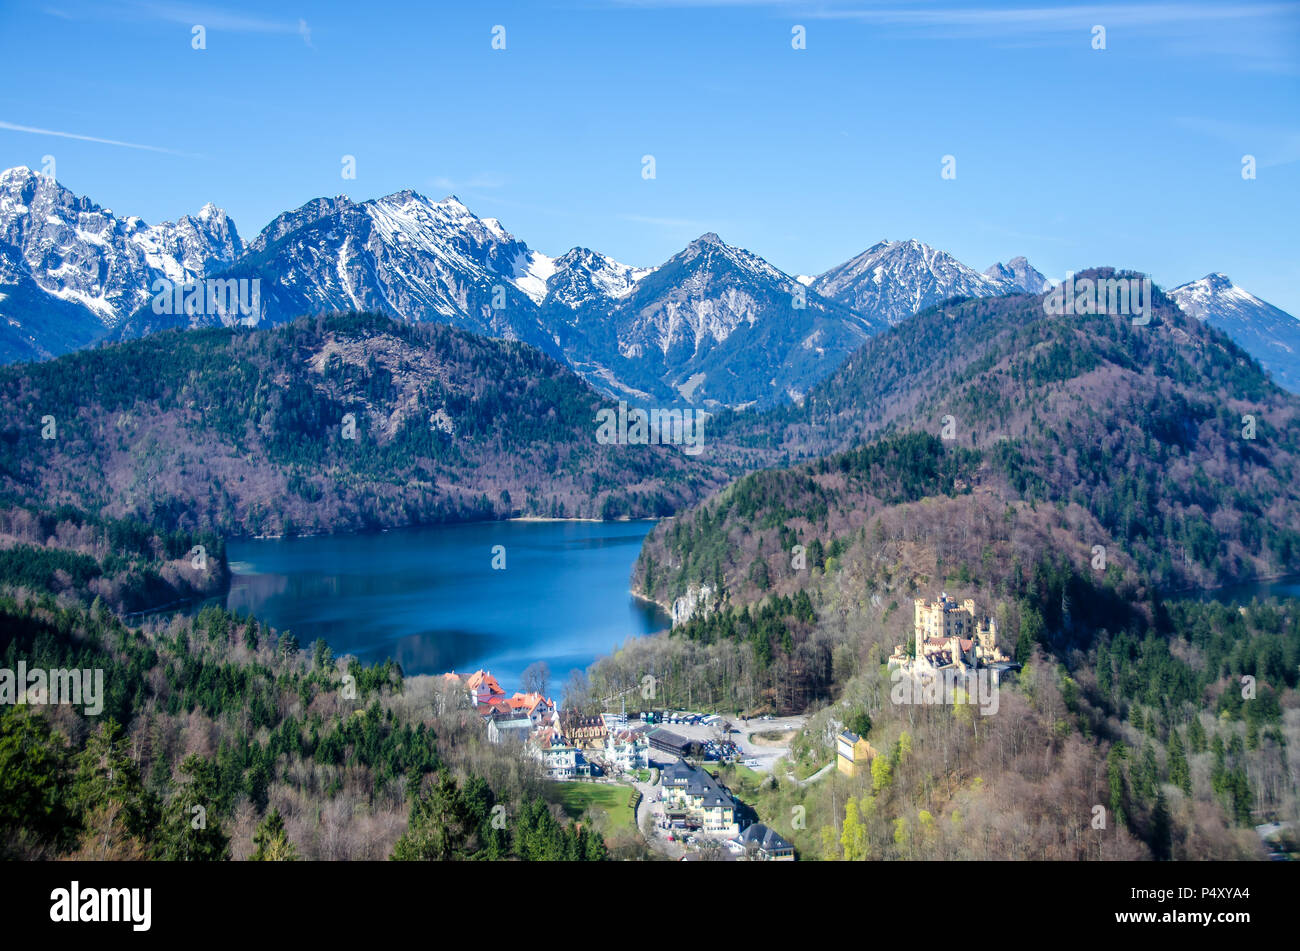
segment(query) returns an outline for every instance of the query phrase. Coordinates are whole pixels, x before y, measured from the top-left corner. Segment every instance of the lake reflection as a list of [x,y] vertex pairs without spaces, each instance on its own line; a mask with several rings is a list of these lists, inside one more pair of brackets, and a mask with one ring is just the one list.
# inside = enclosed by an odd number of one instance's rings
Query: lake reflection
[[[630,596],[630,572],[652,522],[565,522],[497,522],[407,529],[359,535],[232,541],[227,546],[233,577],[226,605],[232,612],[250,613],[281,631],[291,629],[305,649],[319,636],[338,654],[349,653],[368,663],[394,657],[408,674],[490,669],[512,693],[524,668],[538,659],[549,664],[555,694],[572,668],[584,668],[628,639],[667,628],[664,612]],[[493,547],[505,546],[505,570],[492,570]]]

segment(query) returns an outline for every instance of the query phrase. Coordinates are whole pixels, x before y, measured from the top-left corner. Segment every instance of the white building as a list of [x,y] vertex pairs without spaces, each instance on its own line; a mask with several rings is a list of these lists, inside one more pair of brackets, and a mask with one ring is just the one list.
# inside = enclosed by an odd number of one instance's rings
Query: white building
[[553,739],[542,739],[530,744],[529,748],[533,755],[540,759],[548,779],[557,780],[567,780],[591,775],[591,766],[581,750],[557,737]]
[[649,768],[649,742],[645,732],[624,732],[616,734],[612,733],[606,738],[605,753],[606,761],[612,770],[625,772]]
[[533,729],[533,722],[526,714],[520,713],[514,714],[495,714],[487,719],[487,733],[489,741],[495,744],[499,744],[506,741],[525,741]]

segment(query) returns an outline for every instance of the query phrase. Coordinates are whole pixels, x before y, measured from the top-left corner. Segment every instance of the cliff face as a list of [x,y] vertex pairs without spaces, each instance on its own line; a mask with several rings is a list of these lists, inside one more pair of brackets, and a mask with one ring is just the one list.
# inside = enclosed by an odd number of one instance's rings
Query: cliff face
[[714,607],[713,603],[716,592],[707,584],[691,584],[685,594],[675,599],[672,604],[670,611],[672,622],[674,628],[698,615],[708,614]]

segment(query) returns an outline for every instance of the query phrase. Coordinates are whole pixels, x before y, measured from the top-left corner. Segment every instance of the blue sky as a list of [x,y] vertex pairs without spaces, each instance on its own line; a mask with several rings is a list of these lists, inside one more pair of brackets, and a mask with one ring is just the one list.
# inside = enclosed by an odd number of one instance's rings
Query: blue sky
[[[1168,287],[1215,270],[1296,315],[1300,307],[1300,4],[1268,2],[1018,4],[837,0],[816,3],[673,0],[500,3],[196,3],[60,0],[0,1],[0,60],[9,79],[0,98],[0,166],[39,165],[52,154],[60,182],[121,214],[170,220],[211,200],[229,211],[247,240],[277,214],[322,194],[369,198],[409,187],[435,198],[454,192],[480,216],[494,216],[529,245],[554,256],[579,243],[636,265],[656,265],[704,231],[714,231],[792,273],[819,273],[882,239],[919,238],[979,269],[1021,253],[1052,278],[1092,265],[1133,266]],[[344,154],[356,156],[357,179],[340,178]],[[206,26],[206,50],[191,49],[194,24]],[[1245,154],[1256,156],[1257,179],[1241,178]],[[806,27],[806,50],[790,46],[795,24]],[[1106,50],[1093,50],[1093,25],[1106,27]],[[956,179],[939,175],[945,154],[956,157]],[[506,49],[492,50],[492,28],[505,26]],[[641,178],[645,154],[655,156],[656,179]]]

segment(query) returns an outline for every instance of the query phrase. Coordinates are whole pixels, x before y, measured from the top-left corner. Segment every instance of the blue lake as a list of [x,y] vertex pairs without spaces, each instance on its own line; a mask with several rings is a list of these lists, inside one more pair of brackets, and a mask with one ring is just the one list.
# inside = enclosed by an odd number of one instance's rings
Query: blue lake
[[[530,663],[543,660],[551,669],[551,693],[558,694],[571,669],[584,668],[631,637],[664,630],[670,622],[660,609],[634,598],[629,592],[631,571],[651,522],[526,522],[514,521],[427,527],[357,535],[230,541],[227,548],[233,576],[226,607],[241,614],[250,613],[279,630],[291,630],[305,648],[319,636],[338,654],[353,654],[366,663],[394,658],[408,675],[490,669],[509,693],[519,688],[519,676]],[[493,570],[493,548],[504,545],[505,570]]]
[[1246,582],[1221,588],[1204,590],[1192,595],[1199,601],[1215,601],[1232,605],[1248,605],[1253,599],[1266,600],[1270,598],[1300,598],[1300,575],[1291,575],[1263,581]]

